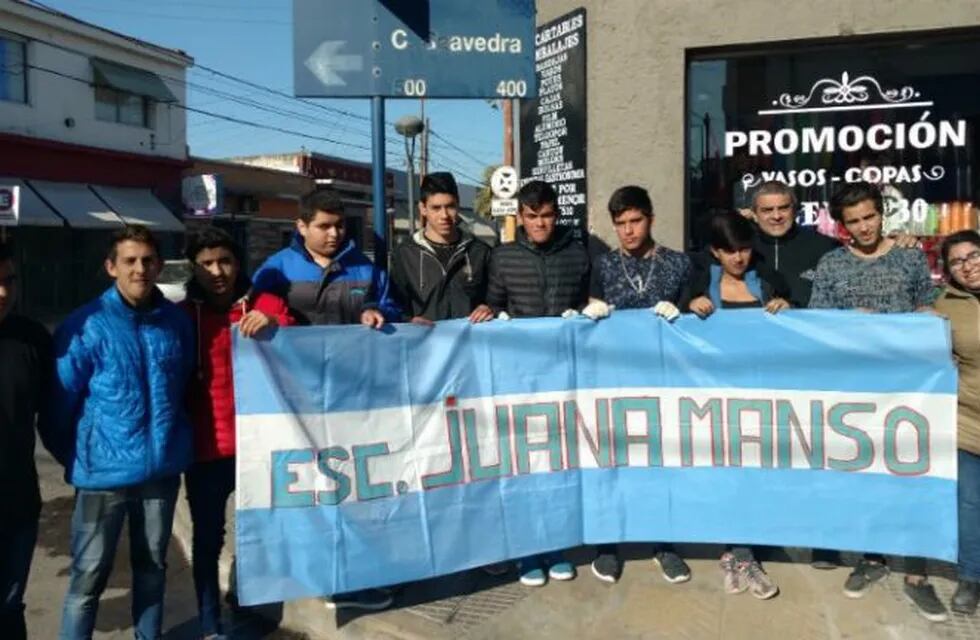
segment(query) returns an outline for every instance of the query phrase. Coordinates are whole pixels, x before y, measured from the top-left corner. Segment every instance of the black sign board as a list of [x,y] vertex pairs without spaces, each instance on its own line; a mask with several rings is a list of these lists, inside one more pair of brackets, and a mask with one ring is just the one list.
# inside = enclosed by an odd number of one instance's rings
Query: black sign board
[[523,183],[538,178],[550,183],[558,193],[559,225],[575,227],[577,237],[584,242],[587,238],[587,177],[586,10],[582,8],[542,25],[537,29],[535,58],[538,87],[538,99],[521,101],[520,118],[520,164]]

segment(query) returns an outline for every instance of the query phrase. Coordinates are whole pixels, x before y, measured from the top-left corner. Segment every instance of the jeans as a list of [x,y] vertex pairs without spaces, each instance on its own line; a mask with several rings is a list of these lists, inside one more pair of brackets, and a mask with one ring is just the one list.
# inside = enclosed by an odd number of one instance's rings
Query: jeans
[[166,570],[166,554],[171,534],[174,512],[179,485],[179,475],[128,487],[109,490],[76,490],[71,526],[71,545],[72,565],[68,592],[65,598],[60,640],[89,640],[94,629],[100,596],[106,587],[124,520],[129,519],[130,557],[132,576],[132,616],[136,640],[158,640],[161,636]]
[[3,631],[3,638],[10,640],[26,640],[26,625],[24,615],[23,597],[26,587],[33,554],[38,532],[38,525],[36,520],[13,528],[0,530],[0,599],[0,627]]
[[961,580],[980,581],[980,456],[959,449],[958,456],[958,495],[959,527],[959,550],[958,573]]
[[185,474],[186,491],[193,524],[192,563],[201,634],[205,636],[222,632],[221,623],[220,590],[218,579],[218,562],[224,540],[225,514],[227,500],[235,487],[235,458],[225,458],[193,464]]

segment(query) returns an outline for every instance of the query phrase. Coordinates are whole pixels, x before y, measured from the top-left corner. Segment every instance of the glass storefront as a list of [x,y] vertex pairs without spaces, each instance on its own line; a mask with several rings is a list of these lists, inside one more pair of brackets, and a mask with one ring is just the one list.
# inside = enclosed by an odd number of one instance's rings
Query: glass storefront
[[977,226],[977,204],[980,197],[977,152],[980,148],[980,30],[938,34],[904,34],[877,39],[849,38],[829,43],[803,43],[749,50],[692,52],[687,59],[687,245],[692,249],[703,246],[705,219],[717,211],[747,208],[753,187],[769,179],[781,180],[794,187],[799,202],[798,221],[829,235],[843,235],[830,218],[826,204],[839,186],[862,179],[880,185],[885,197],[886,229],[923,236],[928,247],[946,233]]

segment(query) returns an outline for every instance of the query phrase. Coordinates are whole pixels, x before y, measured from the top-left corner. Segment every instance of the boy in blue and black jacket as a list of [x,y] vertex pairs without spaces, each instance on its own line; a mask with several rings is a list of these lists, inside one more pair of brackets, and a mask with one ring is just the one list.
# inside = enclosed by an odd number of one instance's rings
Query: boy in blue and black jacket
[[[300,216],[296,223],[297,231],[291,244],[268,258],[254,275],[254,289],[258,292],[271,292],[285,299],[297,323],[309,325],[362,324],[376,329],[388,322],[400,321],[402,315],[400,309],[389,297],[387,275],[383,269],[375,267],[346,236],[343,204],[335,191],[318,190],[304,197],[300,204]],[[378,589],[369,589],[345,594],[335,594],[327,598],[325,603],[329,609],[349,608],[376,610],[387,608],[394,601],[390,591]]]
[[255,291],[273,293],[285,299],[299,324],[312,325],[359,323],[378,328],[386,321],[398,321],[401,315],[397,305],[389,298],[387,275],[383,269],[377,268],[346,236],[343,204],[336,192],[318,189],[301,200],[296,233],[290,245],[269,257],[253,276]]

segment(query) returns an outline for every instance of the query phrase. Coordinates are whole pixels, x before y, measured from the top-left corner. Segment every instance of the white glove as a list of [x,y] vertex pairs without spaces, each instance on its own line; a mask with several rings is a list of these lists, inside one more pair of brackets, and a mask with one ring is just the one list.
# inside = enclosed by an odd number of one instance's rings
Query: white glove
[[668,301],[660,301],[650,309],[654,314],[664,319],[668,322],[672,322],[680,316],[680,312],[674,304]]
[[583,315],[594,321],[605,318],[609,316],[614,307],[599,299],[594,299],[588,303],[581,313]]
[[501,320],[507,321],[511,319],[511,317],[507,312],[502,310],[498,314],[496,319]]
[[559,316],[563,319],[567,319],[574,318],[580,315],[578,311],[574,309],[568,308]]

